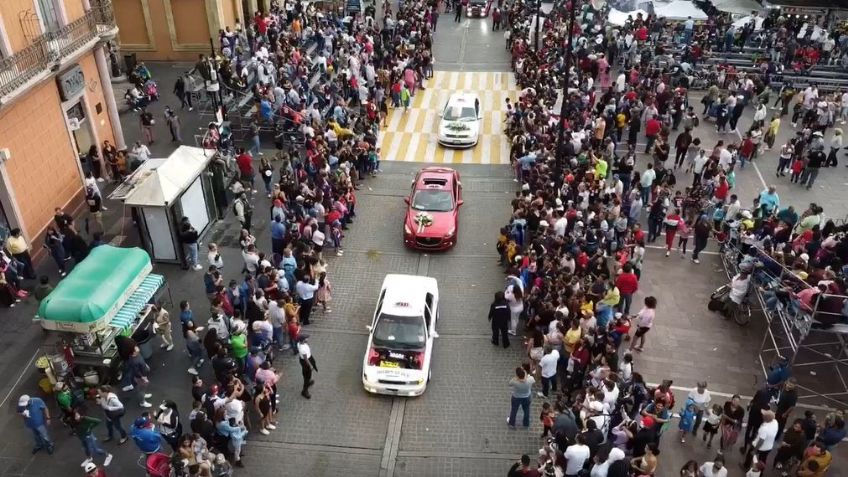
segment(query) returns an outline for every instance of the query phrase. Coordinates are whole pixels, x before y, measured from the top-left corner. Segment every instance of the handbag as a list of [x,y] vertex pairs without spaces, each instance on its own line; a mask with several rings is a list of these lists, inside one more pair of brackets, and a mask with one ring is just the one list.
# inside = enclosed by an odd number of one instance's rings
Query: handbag
[[721,431],[722,435],[722,439],[725,446],[729,446],[734,445],[738,437],[738,430],[734,426],[730,425],[723,425]]
[[530,358],[535,361],[539,361],[544,355],[544,348],[540,347],[535,347],[530,350],[529,355]]

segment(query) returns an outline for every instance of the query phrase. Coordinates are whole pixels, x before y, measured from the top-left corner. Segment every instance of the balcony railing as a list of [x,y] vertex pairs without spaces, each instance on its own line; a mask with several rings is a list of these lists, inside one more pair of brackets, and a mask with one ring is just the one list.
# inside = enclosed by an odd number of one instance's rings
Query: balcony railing
[[91,9],[82,17],[56,30],[45,33],[38,37],[27,47],[6,58],[0,59],[0,98],[7,96],[40,74],[51,69],[63,58],[68,57],[93,40],[117,29],[110,0],[93,0]]

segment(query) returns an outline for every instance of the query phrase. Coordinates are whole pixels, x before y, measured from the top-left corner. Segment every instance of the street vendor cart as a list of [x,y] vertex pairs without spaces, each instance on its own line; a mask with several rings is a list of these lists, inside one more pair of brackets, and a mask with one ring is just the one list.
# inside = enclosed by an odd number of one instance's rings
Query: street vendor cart
[[151,273],[152,267],[149,255],[141,248],[124,248],[102,245],[93,249],[87,258],[77,265],[40,304],[36,320],[45,331],[59,333],[59,343],[53,353],[47,357],[53,371],[47,374],[51,381],[58,381],[70,374],[78,378],[85,376],[85,384],[91,386],[111,382],[116,378],[120,363],[116,341],[119,336],[133,337],[141,347],[145,338],[148,342],[153,334],[152,326],[153,304],[159,301],[166,289],[164,276]]

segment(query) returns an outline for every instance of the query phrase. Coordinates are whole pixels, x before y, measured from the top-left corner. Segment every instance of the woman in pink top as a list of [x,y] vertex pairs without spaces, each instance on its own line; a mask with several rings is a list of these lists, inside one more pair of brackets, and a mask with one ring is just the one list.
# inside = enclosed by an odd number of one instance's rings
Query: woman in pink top
[[[638,327],[629,348],[631,350],[642,351],[645,341],[645,335],[649,332],[652,327],[655,316],[655,312],[657,304],[656,298],[652,296],[647,296],[644,301],[644,306],[637,315],[638,323]],[[635,346],[637,341],[640,342],[639,346]]]
[[272,368],[270,362],[266,360],[260,365],[260,369],[257,370],[255,374],[255,380],[257,383],[261,383],[271,391],[270,398],[271,409],[274,416],[277,412],[277,384],[280,378],[281,373]]

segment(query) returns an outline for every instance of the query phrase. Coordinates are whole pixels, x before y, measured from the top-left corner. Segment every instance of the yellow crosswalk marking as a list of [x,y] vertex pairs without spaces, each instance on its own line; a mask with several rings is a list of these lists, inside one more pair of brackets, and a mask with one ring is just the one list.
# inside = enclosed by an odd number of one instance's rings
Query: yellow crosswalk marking
[[[403,107],[389,110],[388,127],[383,129],[378,139],[378,144],[382,149],[383,159],[390,161],[419,162],[447,164],[508,164],[509,154],[508,138],[502,134],[504,102],[506,98],[516,99],[518,92],[513,73],[502,72],[448,72],[436,71],[433,77],[425,82],[425,89],[417,91],[407,112]],[[479,142],[475,147],[464,149],[445,148],[437,143],[439,116],[450,95],[459,91],[477,94],[480,98],[483,116],[480,126]]]

